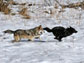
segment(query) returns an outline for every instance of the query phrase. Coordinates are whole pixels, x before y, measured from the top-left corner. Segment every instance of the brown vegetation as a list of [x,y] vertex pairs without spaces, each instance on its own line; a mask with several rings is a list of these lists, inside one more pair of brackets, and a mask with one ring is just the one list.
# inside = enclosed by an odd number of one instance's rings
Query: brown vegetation
[[13,0],[9,0],[8,3],[9,4],[16,5],[19,4],[13,1]]
[[10,4],[14,5],[18,5],[19,4],[12,0],[6,0],[7,3]]
[[73,3],[66,5],[61,5],[63,9],[64,8],[75,8],[82,7],[80,8],[84,9],[84,1],[82,2]]
[[19,13],[21,15],[25,17],[23,18],[30,19],[30,17],[27,13],[27,8],[23,8]]
[[12,10],[8,8],[8,5],[10,5],[4,2],[1,2],[0,5],[0,12],[4,12],[4,14],[9,14],[11,11]]

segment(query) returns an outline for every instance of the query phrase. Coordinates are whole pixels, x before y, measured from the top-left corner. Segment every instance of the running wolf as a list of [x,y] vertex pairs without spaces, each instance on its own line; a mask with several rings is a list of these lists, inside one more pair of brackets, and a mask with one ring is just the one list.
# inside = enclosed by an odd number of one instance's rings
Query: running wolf
[[40,35],[42,35],[44,31],[43,30],[42,26],[41,25],[39,26],[31,29],[25,30],[19,29],[15,31],[9,30],[5,30],[4,33],[7,33],[14,34],[14,38],[13,42],[17,42],[21,40],[21,38],[25,38],[31,40],[29,41],[33,41],[35,38],[39,38],[40,40]]
[[47,27],[44,28],[42,28],[48,32],[52,32],[54,34],[55,38],[53,39],[56,39],[60,41],[61,41],[63,37],[66,37],[72,35],[73,33],[77,33],[77,32],[73,27],[65,28],[61,26],[57,26],[59,27],[55,27],[51,29]]

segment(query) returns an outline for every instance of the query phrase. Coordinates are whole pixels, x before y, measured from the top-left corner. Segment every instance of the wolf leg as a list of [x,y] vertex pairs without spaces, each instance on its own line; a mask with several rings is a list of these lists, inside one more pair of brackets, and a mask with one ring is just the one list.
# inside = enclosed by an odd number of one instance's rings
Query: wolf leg
[[62,41],[62,37],[57,37],[53,38],[56,39],[60,41],[61,42]]
[[33,39],[28,39],[28,41],[33,41]]
[[20,36],[18,35],[14,35],[14,40],[11,42],[19,42],[20,40]]
[[29,41],[33,41],[34,39],[34,37],[31,37],[27,40]]
[[39,35],[38,37],[40,41],[42,40]]
[[59,40],[60,43],[62,41],[62,37],[60,37],[56,39]]

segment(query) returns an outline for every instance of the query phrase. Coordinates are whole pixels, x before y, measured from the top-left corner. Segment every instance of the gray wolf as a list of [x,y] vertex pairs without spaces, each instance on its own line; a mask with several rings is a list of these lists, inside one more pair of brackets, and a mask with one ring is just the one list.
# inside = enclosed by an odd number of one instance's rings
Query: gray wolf
[[17,42],[21,40],[21,38],[26,38],[30,40],[31,41],[32,41],[36,38],[39,38],[40,40],[40,35],[42,35],[44,31],[41,25],[40,26],[30,29],[26,30],[20,29],[14,31],[10,30],[5,30],[4,33],[14,34],[14,38],[13,42]]

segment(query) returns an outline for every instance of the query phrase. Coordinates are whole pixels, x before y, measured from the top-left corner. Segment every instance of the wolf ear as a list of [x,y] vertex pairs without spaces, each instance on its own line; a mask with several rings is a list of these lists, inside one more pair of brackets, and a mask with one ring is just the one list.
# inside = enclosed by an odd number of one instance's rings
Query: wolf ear
[[73,28],[71,26],[68,28]]
[[41,27],[43,26],[39,25],[39,29],[43,28]]

